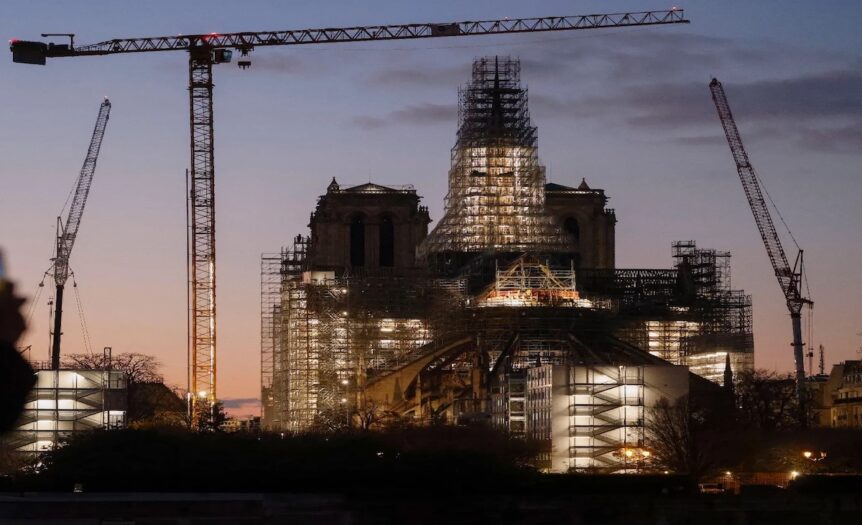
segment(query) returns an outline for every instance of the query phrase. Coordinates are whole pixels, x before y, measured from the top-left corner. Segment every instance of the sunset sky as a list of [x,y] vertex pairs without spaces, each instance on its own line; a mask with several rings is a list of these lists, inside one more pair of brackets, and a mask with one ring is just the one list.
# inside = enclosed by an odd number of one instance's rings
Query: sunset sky
[[[756,365],[782,371],[792,369],[790,319],[743,193],[707,88],[712,76],[723,82],[752,162],[804,251],[812,297],[816,303],[813,342],[825,345],[827,364],[856,357],[862,341],[862,42],[860,1],[697,1],[681,2],[691,25],[467,38],[266,48],[253,52],[247,72],[232,64],[215,67],[215,97],[218,284],[219,393],[234,414],[255,413],[259,389],[259,257],[305,232],[310,211],[333,175],[342,186],[367,182],[415,185],[435,220],[442,215],[450,150],[455,140],[458,86],[467,82],[473,57],[498,54],[520,57],[533,120],[539,131],[539,153],[551,181],[563,184],[587,183],[606,190],[617,216],[617,267],[670,268],[672,241],[694,239],[699,246],[732,251],[733,286],[753,294]],[[9,52],[0,62],[0,242],[11,277],[31,299],[50,264],[56,220],[79,171],[102,97],[108,95],[114,106],[72,261],[94,349],[156,354],[169,384],[186,385],[185,170],[188,166],[187,56],[182,52],[49,60],[47,67],[13,64]],[[75,32],[77,45],[125,37],[582,14],[669,8],[659,2],[553,1],[183,1],[56,1],[0,2],[0,37],[39,40],[42,32]],[[33,359],[48,358],[48,280],[22,345],[32,345]],[[67,296],[64,352],[85,351],[73,293]],[[797,252],[790,238],[784,236],[790,258]]]

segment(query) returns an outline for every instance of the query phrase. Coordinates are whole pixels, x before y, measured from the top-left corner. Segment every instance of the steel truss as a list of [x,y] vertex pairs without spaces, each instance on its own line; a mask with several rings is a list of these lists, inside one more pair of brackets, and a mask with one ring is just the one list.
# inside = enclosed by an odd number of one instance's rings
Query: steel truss
[[216,259],[214,202],[215,198],[213,113],[212,96],[213,86],[211,49],[199,48],[189,54],[190,131],[191,135],[190,209],[191,297],[192,312],[190,388],[193,400],[194,421],[199,421],[202,414],[208,414],[217,398],[216,381]]

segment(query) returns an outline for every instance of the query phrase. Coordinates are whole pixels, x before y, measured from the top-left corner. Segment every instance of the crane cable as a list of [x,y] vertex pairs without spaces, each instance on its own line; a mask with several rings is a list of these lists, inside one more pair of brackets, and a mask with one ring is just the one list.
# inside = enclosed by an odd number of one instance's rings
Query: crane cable
[[793,234],[788,225],[777,206],[774,202],[764,183],[763,179],[755,173],[753,173],[763,191],[766,195],[773,209],[776,213],[784,226],[784,227],[797,249],[797,250],[801,250],[801,249]]
[[[810,301],[805,303],[806,311],[807,309],[806,322],[808,353],[813,355],[814,333],[814,316],[813,303],[810,302],[811,298],[810,286],[805,269],[804,259],[801,260],[799,269],[805,291],[805,297]],[[755,172],[754,175],[768,199],[773,209],[779,218],[785,229],[799,252],[801,252],[801,249],[788,225],[777,206],[774,202],[763,181]],[[809,372],[813,376],[813,369]]]
[[75,294],[76,303],[80,321],[85,348],[89,355],[94,355],[92,344],[86,320],[82,301],[77,282],[76,281],[74,272],[70,269],[70,275],[72,279],[73,287]]
[[37,287],[36,293],[35,293],[33,298],[30,302],[27,313],[25,319],[25,324],[29,326],[33,317],[37,305],[40,297],[44,289],[45,279],[50,275],[51,269],[50,267],[43,275],[41,280]]

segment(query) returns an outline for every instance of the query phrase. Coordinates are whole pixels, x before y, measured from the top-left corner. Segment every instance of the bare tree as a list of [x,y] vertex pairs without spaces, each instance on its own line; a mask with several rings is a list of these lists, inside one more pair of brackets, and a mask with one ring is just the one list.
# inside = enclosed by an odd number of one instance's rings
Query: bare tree
[[120,370],[127,373],[129,384],[162,382],[164,378],[158,373],[162,365],[154,356],[138,353],[125,353],[114,355],[109,362],[103,354],[89,354],[79,353],[66,355],[62,365],[71,368],[90,370],[102,370],[110,368],[116,370]]
[[358,429],[369,430],[375,428],[384,428],[389,426],[400,419],[398,414],[392,411],[382,409],[380,405],[374,401],[366,401],[363,406],[358,407],[353,411],[352,418],[352,422],[358,425]]
[[[775,371],[759,370],[740,373],[736,387],[737,405],[740,411],[739,415],[742,421],[747,427],[768,432],[779,430],[784,430],[797,428],[799,424],[799,405],[796,393],[795,377],[791,374],[780,374]],[[811,403],[803,399],[804,406],[810,407]]]
[[679,473],[687,473],[699,478],[711,467],[711,462],[702,443],[694,436],[692,416],[687,396],[682,396],[673,403],[662,397],[650,411],[646,424],[647,447],[651,449],[653,466],[660,470],[666,470]]

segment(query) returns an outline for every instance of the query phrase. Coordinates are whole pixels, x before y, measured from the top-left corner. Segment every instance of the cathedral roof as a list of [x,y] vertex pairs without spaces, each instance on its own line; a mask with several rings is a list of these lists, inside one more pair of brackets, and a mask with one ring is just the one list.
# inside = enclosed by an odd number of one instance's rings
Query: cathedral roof
[[604,194],[603,190],[599,189],[594,189],[589,186],[583,178],[581,183],[577,188],[555,183],[545,183],[545,192],[558,192],[562,193],[571,192],[576,193],[587,192],[599,194]]
[[378,193],[395,192],[399,190],[374,183],[369,182],[367,183],[347,188],[342,191],[356,193]]
[[555,183],[545,183],[545,191],[574,191],[576,188]]
[[356,194],[415,194],[415,190],[412,185],[390,187],[370,182],[350,187],[340,187],[334,179],[327,189],[327,193]]

